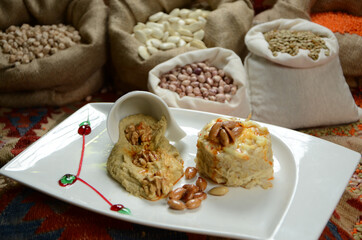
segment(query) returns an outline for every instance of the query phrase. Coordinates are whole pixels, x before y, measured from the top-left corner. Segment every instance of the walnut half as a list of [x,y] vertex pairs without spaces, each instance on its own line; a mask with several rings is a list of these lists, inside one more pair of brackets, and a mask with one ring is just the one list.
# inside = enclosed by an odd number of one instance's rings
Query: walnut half
[[230,144],[230,143],[234,143],[236,138],[241,135],[243,129],[241,123],[236,121],[225,121],[223,122],[217,122],[211,127],[208,138],[209,140],[214,142],[219,143],[223,146],[226,146]]

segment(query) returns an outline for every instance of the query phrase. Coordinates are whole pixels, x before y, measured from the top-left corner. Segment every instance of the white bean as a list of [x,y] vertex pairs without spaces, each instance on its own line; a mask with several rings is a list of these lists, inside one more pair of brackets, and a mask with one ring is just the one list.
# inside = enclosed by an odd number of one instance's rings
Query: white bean
[[178,31],[181,35],[189,37],[193,37],[193,34],[190,30],[183,28],[179,29]]
[[163,42],[165,42],[168,38],[170,35],[168,31],[166,31],[163,36],[162,39]]
[[139,46],[138,51],[138,53],[142,59],[147,60],[149,57],[150,59],[150,56],[146,47],[144,46]]
[[205,43],[199,40],[195,39],[190,42],[191,46],[198,48],[203,49],[207,48],[205,44],[203,44]]
[[164,33],[161,29],[157,28],[151,28],[152,30],[151,36],[157,39],[161,39],[164,35]]
[[180,37],[176,36],[170,36],[169,38],[168,36],[167,42],[175,43],[176,44],[180,41]]
[[185,42],[189,43],[195,39],[191,38],[193,37],[181,36],[181,40],[182,38]]
[[203,27],[201,22],[195,22],[189,25],[184,26],[184,28],[192,32],[192,33],[195,32],[199,30]]
[[192,12],[188,9],[181,9],[179,13],[180,17],[184,18],[188,17],[189,13]]
[[148,39],[147,36],[144,31],[140,30],[138,30],[134,32],[135,36],[136,39],[143,43],[146,43],[147,39]]
[[159,39],[153,38],[151,38],[150,41],[155,48],[159,48],[162,43]]
[[175,43],[171,43],[167,42],[166,43],[162,43],[160,46],[160,49],[164,50],[168,50],[171,49],[176,48],[176,44]]
[[180,39],[180,41],[178,43],[178,47],[182,47],[186,45],[186,41],[184,39]]
[[164,14],[163,12],[160,12],[156,13],[149,17],[149,21],[156,22],[160,20]]
[[204,30],[200,29],[201,30],[196,31],[193,36],[194,38],[198,40],[202,40],[203,39],[205,34]]
[[148,52],[152,55],[158,52],[158,49],[152,46],[147,46],[147,48]]
[[185,23],[187,24],[191,24],[196,22],[196,20],[191,18],[187,18],[186,20],[185,18]]
[[203,16],[199,16],[197,19],[198,21],[202,23],[202,24],[204,27],[207,21]]
[[154,31],[150,28],[146,28],[140,31],[143,31],[146,35],[147,36],[148,36],[152,34],[153,32]]
[[133,29],[134,32],[138,30],[141,30],[145,28],[147,26],[143,23],[140,22],[138,23],[137,24]]
[[182,28],[185,24],[186,26],[186,24],[185,20],[181,19],[177,22],[179,28]]
[[147,27],[152,29],[153,28],[158,28],[162,31],[164,31],[164,25],[159,23],[149,22],[147,22],[146,25]]
[[178,17],[180,13],[180,9],[178,8],[176,8],[172,10],[169,14],[169,15],[174,17]]
[[181,19],[178,17],[171,17],[167,20],[171,23],[174,23],[179,21]]

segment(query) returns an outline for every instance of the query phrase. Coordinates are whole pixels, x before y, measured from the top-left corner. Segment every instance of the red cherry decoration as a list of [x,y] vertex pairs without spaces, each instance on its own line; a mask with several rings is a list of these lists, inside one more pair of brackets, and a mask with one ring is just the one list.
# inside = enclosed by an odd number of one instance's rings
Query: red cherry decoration
[[80,172],[82,167],[84,154],[85,144],[85,135],[87,135],[91,133],[91,128],[90,124],[89,119],[88,120],[83,122],[79,124],[78,133],[79,134],[83,136],[82,152],[80,161],[77,175],[69,174],[65,174],[58,182],[58,183],[61,187],[65,187],[74,184],[77,180],[83,183],[88,186],[92,189],[110,205],[111,205],[110,210],[115,211],[121,214],[130,215],[131,213],[130,209],[129,209],[125,207],[121,204],[116,204],[112,205],[112,203],[108,200],[98,191],[91,185],[79,177]]
[[78,134],[83,135],[87,135],[91,133],[91,127],[88,125],[81,125],[78,130]]
[[113,205],[112,205],[110,209],[113,211],[117,211],[117,212],[125,207],[121,204],[115,204]]

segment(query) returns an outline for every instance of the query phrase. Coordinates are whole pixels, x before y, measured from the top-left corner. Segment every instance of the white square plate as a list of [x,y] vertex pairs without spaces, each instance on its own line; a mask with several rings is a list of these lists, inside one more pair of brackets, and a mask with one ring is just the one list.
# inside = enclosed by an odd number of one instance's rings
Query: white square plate
[[[320,235],[338,202],[360,158],[360,154],[335,144],[295,131],[267,124],[260,124],[267,127],[271,133],[274,158],[274,174],[273,188],[266,190],[257,187],[249,190],[241,188],[230,188],[230,192],[222,197],[208,196],[199,209],[179,211],[169,209],[165,199],[153,202],[135,197],[126,192],[106,171],[106,162],[113,145],[108,136],[106,126],[106,118],[113,103],[91,103],[80,109],[53,129],[0,169],[0,173],[38,190],[69,203],[107,216],[135,223],[173,230],[233,238],[254,239],[317,239]],[[179,150],[184,161],[184,167],[195,166],[196,144],[198,133],[205,124],[220,115],[188,110],[171,108],[171,112],[178,123],[188,136],[178,142],[172,142]],[[57,182],[66,174],[76,174],[79,166],[83,138],[78,133],[79,124],[89,119],[93,131],[85,137],[85,145],[84,158],[79,178],[86,182],[78,181],[68,187],[61,187]],[[123,214],[110,210],[110,204],[122,204],[132,211],[130,215]],[[175,187],[195,181],[182,178]],[[216,185],[209,182],[207,190]],[[104,200],[96,191],[103,195]]]

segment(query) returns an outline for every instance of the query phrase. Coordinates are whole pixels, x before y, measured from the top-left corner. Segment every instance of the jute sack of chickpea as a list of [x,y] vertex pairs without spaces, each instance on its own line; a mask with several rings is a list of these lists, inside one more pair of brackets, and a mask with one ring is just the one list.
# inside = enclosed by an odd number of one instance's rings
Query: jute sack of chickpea
[[250,52],[245,60],[245,67],[248,79],[248,87],[251,107],[252,119],[293,129],[332,125],[353,122],[359,119],[357,107],[344,77],[338,56],[339,46],[335,35],[328,29],[322,26],[303,19],[281,19],[257,25],[250,29],[245,38],[245,42]]
[[247,94],[247,81],[244,67],[239,56],[232,51],[227,49],[217,47],[192,51],[181,54],[158,65],[149,72],[148,85],[149,91],[154,93],[159,96],[171,107],[175,107],[210,112],[246,118],[250,112],[249,100]]
[[152,68],[161,63],[184,52],[210,47],[221,47],[233,50],[238,55],[245,51],[244,37],[251,24],[254,12],[250,0],[204,0],[207,4],[207,14],[201,10],[197,11],[198,7],[193,4],[200,2],[195,0],[151,0],[147,1],[135,0],[130,1],[124,0],[110,0],[109,32],[111,56],[113,71],[113,80],[118,90],[147,90],[148,73]]
[[80,100],[100,89],[104,80],[103,68],[107,60],[106,32],[107,8],[102,0],[45,0],[19,1],[6,0],[0,2],[0,106],[13,107],[52,106],[59,106]]

